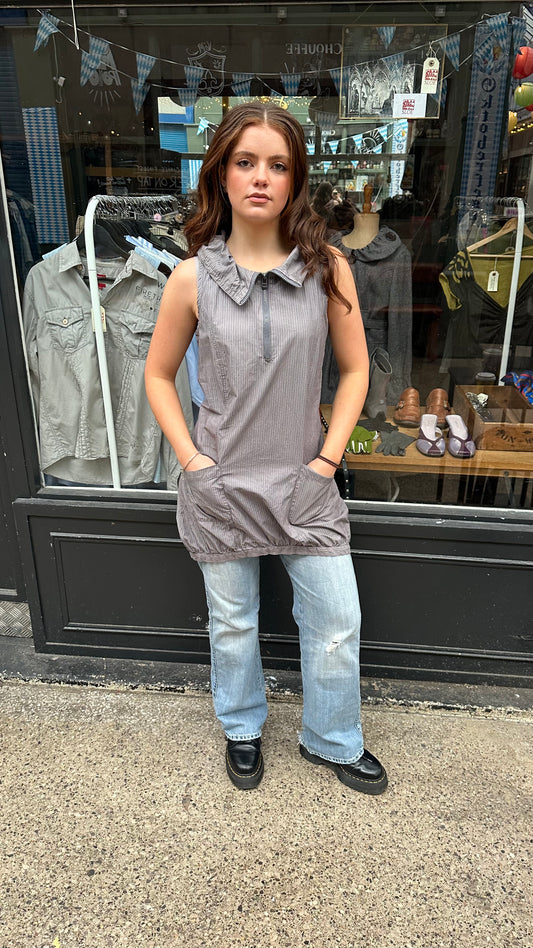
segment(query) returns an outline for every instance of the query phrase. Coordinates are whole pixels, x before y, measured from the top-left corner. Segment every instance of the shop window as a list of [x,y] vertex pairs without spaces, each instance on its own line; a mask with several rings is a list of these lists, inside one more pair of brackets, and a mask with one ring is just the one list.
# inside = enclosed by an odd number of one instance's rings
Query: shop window
[[[533,226],[528,204],[531,200],[530,112],[520,92],[512,134],[507,134],[508,101],[519,81],[511,76],[517,50],[533,41],[531,25],[520,4],[494,4],[489,18],[479,2],[466,2],[430,15],[422,3],[396,4],[394,25],[386,10],[369,9],[355,19],[351,5],[208,6],[196,17],[195,8],[76,6],[77,23],[63,6],[42,15],[24,8],[0,22],[0,52],[4,81],[0,94],[2,162],[13,249],[44,487],[84,487],[101,493],[114,487],[111,441],[115,441],[120,487],[174,492],[180,468],[148,408],[143,383],[143,366],[168,273],[188,254],[182,226],[194,209],[194,191],[202,161],[224,111],[252,98],[274,99],[298,118],[305,132],[312,207],[325,218],[330,242],[347,255],[358,289],[372,364],[368,402],[346,453],[346,471],[337,478],[346,500],[530,507],[533,464]],[[95,341],[95,315],[88,284],[85,212],[95,195],[106,196],[94,221],[98,286],[112,422]],[[202,401],[194,346],[175,380],[191,432]],[[329,345],[323,366],[322,411],[326,426],[339,375]]]

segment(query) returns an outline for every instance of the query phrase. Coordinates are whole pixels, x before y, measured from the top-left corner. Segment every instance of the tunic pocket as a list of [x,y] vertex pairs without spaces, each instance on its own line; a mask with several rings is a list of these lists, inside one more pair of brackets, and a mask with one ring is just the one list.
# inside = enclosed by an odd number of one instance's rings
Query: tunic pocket
[[177,519],[181,539],[189,550],[197,554],[233,553],[235,534],[232,514],[216,464],[198,470],[182,472],[179,479],[178,488]]
[[317,522],[322,523],[332,516],[341,499],[334,479],[320,474],[304,464],[300,467],[289,505],[288,518],[291,525],[302,526]]

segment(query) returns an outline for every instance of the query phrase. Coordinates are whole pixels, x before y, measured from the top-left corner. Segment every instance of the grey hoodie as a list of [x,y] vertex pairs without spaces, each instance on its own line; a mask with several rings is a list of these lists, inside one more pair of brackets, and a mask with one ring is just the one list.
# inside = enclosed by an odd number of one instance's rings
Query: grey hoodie
[[[386,349],[389,354],[393,372],[387,394],[387,402],[395,406],[402,391],[411,384],[412,346],[412,299],[411,260],[409,252],[396,233],[384,225],[371,243],[363,248],[352,250],[342,243],[342,234],[334,233],[328,239],[332,245],[342,250],[348,260],[355,280],[365,331],[369,355],[377,346]],[[322,401],[332,401],[338,382],[338,372],[329,340],[323,370]]]

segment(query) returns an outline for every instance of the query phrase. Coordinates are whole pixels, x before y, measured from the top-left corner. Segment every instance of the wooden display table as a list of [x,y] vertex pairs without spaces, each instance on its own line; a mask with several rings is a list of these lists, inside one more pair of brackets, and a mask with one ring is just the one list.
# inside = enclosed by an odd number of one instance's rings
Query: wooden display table
[[[407,447],[405,456],[386,456],[381,452],[377,454],[376,449],[380,443],[380,437],[378,433],[378,439],[372,443],[372,454],[345,455],[348,467],[352,469],[379,470],[397,473],[422,473],[494,477],[500,476],[522,478],[530,478],[533,474],[533,452],[485,450],[477,450],[473,458],[466,459],[457,459],[446,450],[445,455],[439,458],[426,456],[419,452],[414,442]],[[398,425],[399,430],[416,439],[418,435],[418,428],[406,428]],[[329,422],[331,415],[331,405],[321,405],[325,420]],[[387,420],[393,424],[394,407],[389,407],[387,413]],[[422,406],[421,414],[425,412]]]

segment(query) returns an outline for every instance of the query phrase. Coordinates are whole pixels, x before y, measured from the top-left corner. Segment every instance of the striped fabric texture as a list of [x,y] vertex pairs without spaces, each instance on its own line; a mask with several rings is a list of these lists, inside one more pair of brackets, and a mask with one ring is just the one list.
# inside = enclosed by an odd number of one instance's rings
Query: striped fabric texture
[[193,438],[197,448],[216,462],[214,466],[182,473],[178,493],[178,524],[181,538],[195,560],[214,562],[275,553],[338,555],[349,553],[349,527],[347,509],[333,478],[321,476],[306,465],[317,456],[323,443],[319,412],[322,366],[327,330],[327,301],[319,274],[305,278],[303,261],[296,247],[282,265],[262,275],[236,265],[221,235],[198,252],[198,311],[199,381],[205,394]]

